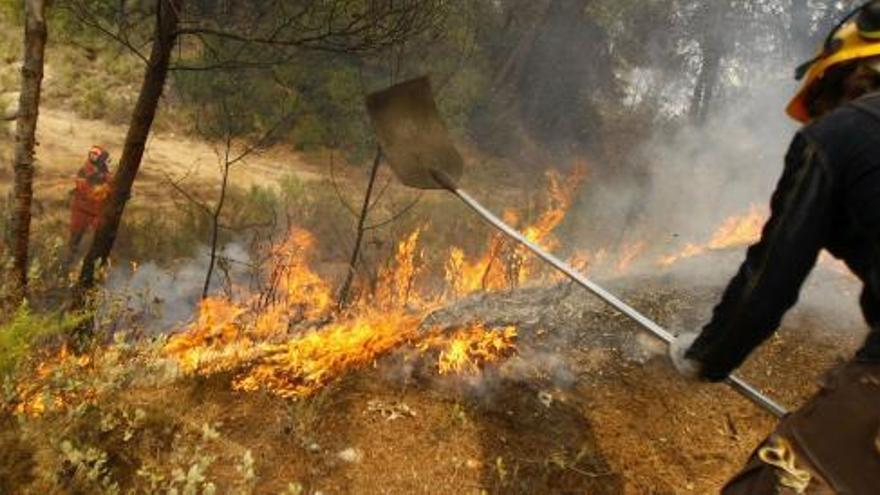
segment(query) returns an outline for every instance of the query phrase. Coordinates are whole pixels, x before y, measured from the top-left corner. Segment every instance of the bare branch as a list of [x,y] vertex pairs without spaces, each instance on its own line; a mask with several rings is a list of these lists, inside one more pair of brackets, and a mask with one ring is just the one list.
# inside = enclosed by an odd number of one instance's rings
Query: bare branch
[[358,218],[359,216],[357,212],[353,206],[346,200],[342,194],[335,176],[335,164],[333,152],[331,150],[330,161],[330,170],[331,184],[333,185],[334,191],[336,195],[340,202],[343,206],[353,217]]
[[344,0],[310,1],[297,12],[279,20],[277,25],[265,30],[255,29],[250,33],[246,30],[235,30],[223,29],[206,21],[189,23],[176,33],[180,36],[194,35],[202,38],[206,36],[244,44],[254,44],[279,47],[291,47],[310,50],[343,53],[353,53],[373,51],[398,44],[416,34],[437,26],[445,16],[446,3],[441,1],[407,0],[400,2],[370,2],[366,8],[358,9],[353,2]]
[[404,216],[412,210],[416,206],[420,203],[422,199],[422,195],[420,193],[415,200],[405,207],[398,212],[392,215],[392,217],[387,220],[374,225],[364,227],[364,230],[367,231],[375,230],[395,222]]
[[190,194],[190,193],[180,186],[179,182],[174,180],[167,172],[163,172],[163,174],[167,183],[191,203],[196,206],[208,215],[212,215],[212,210],[207,204],[199,200]]
[[79,2],[69,2],[59,6],[73,14],[77,21],[97,31],[103,35],[118,43],[140,59],[144,64],[148,63],[148,59],[146,55],[128,39],[125,29],[118,32],[114,32],[102,25],[86,6]]

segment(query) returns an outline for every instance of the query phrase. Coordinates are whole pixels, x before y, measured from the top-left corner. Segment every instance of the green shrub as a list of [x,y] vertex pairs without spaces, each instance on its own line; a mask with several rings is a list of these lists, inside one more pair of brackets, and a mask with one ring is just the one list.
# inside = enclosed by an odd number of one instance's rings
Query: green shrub
[[0,0],[0,19],[9,20],[13,25],[18,26],[23,22],[23,13],[22,2],[15,0]]
[[198,248],[207,242],[210,225],[209,220],[205,212],[193,204],[185,203],[177,208],[174,215],[156,215],[147,207],[138,205],[133,207],[127,212],[114,248],[114,255],[121,259],[136,260],[140,262],[152,261],[161,263],[174,261],[194,256]]
[[79,92],[77,97],[74,101],[74,108],[78,114],[86,118],[93,119],[99,119],[105,116],[107,104],[105,89],[98,86],[95,81],[89,80]]
[[28,304],[24,302],[5,324],[0,325],[0,376],[6,377],[15,372],[20,362],[29,355],[34,346],[51,338],[69,333],[75,328],[84,322],[87,316],[80,314],[73,314],[58,312],[41,314],[32,311]]

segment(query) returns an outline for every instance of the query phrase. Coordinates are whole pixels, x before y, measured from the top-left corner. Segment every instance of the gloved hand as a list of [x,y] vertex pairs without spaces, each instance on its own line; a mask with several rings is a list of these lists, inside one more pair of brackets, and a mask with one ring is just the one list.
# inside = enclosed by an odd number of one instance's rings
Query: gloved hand
[[701,363],[695,360],[687,358],[685,355],[696,339],[698,338],[699,334],[695,332],[683,332],[676,336],[676,338],[670,345],[669,350],[670,358],[674,366],[679,373],[686,378],[691,379],[699,379],[702,369]]
[[92,191],[92,196],[94,200],[98,201],[102,201],[106,200],[110,193],[110,189],[109,185],[105,184],[100,184],[102,185],[95,186]]

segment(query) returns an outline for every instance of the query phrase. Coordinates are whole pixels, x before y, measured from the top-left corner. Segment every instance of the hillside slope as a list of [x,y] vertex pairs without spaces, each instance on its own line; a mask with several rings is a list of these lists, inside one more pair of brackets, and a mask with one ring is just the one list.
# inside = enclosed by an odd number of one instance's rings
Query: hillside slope
[[[60,395],[50,412],[24,418],[5,434],[1,451],[18,450],[17,470],[0,474],[14,493],[94,491],[102,483],[149,492],[151,486],[183,486],[192,475],[198,487],[211,482],[219,493],[385,493],[509,493],[671,494],[712,493],[735,471],[773,424],[774,419],[722,385],[689,385],[672,371],[656,347],[640,337],[633,324],[587,295],[566,285],[470,298],[432,314],[429,324],[454,325],[477,318],[490,324],[516,324],[519,328],[518,355],[476,375],[437,375],[435,356],[403,346],[308,397],[290,401],[267,394],[233,391],[229,372],[196,378],[179,376],[149,352],[117,347],[67,363],[67,380],[97,388],[99,395]],[[815,390],[821,374],[855,347],[861,329],[836,329],[832,335],[812,313],[803,310],[745,366],[744,377],[787,405],[796,406]],[[628,301],[664,323],[677,319],[697,321],[720,288],[710,286],[674,291],[658,278],[615,284]],[[59,439],[65,439],[78,454],[59,454]],[[96,468],[94,481],[84,477],[89,466]],[[58,459],[76,458],[73,466]],[[99,466],[89,456],[105,459]]]

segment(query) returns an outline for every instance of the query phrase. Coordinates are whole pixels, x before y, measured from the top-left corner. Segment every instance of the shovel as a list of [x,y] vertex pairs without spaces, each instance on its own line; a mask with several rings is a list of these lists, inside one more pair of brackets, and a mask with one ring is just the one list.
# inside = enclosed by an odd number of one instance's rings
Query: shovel
[[[384,155],[398,178],[404,185],[423,190],[445,190],[454,194],[488,223],[527,248],[544,261],[637,323],[647,331],[668,344],[672,343],[675,336],[612,294],[574,270],[571,266],[545,250],[508,225],[457,186],[464,169],[463,160],[451,141],[446,127],[439,115],[434,101],[429,78],[422,77],[393,86],[385,90],[368,95],[366,101],[368,112]],[[787,414],[786,409],[738,377],[732,375],[725,381],[733,389],[778,418]]]

